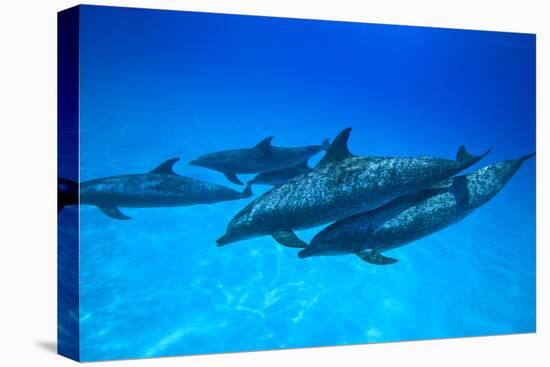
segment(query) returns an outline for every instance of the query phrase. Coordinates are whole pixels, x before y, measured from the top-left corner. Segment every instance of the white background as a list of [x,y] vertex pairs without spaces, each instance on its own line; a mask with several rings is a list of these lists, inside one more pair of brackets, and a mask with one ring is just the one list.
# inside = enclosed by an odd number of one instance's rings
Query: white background
[[[77,364],[55,354],[56,324],[56,11],[78,4],[71,1],[54,0],[36,1],[2,1],[0,8],[0,168],[0,366],[66,366]],[[549,44],[548,13],[543,1],[498,1],[390,0],[377,2],[340,0],[331,2],[290,0],[257,1],[139,1],[94,1],[99,5],[114,5],[338,20],[537,33],[537,189],[538,202],[537,225],[537,334],[340,347],[215,355],[97,363],[93,366],[235,366],[326,365],[367,366],[384,365],[461,366],[472,365],[535,366],[550,363],[549,298],[548,273],[549,260],[548,199],[548,132]]]

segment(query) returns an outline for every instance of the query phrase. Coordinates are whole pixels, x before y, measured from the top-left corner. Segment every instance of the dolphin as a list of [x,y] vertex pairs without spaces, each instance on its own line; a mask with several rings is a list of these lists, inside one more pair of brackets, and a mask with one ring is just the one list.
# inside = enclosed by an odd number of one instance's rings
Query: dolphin
[[380,265],[392,264],[399,260],[382,255],[383,252],[405,245],[443,229],[463,219],[475,210],[489,201],[503,188],[526,160],[534,156],[534,153],[516,159],[508,160],[486,166],[470,174],[454,177],[452,185],[448,188],[433,190],[428,190],[397,199],[380,208],[336,221],[314,236],[309,246],[298,253],[299,258],[327,255],[355,254],[368,263]]
[[329,143],[328,139],[324,140],[321,145],[312,145],[300,147],[277,147],[270,145],[274,137],[267,137],[252,148],[236,149],[217,152],[206,154],[189,163],[192,165],[204,167],[223,173],[230,182],[240,185],[243,185],[236,175],[239,174],[248,174],[274,171],[290,167],[309,160],[312,156],[329,147]]
[[117,219],[132,219],[120,211],[119,207],[147,208],[154,207],[172,207],[211,203],[247,198],[252,196],[251,186],[247,185],[243,192],[239,192],[225,186],[206,182],[179,175],[173,171],[173,166],[180,158],[173,158],[166,161],[148,173],[121,175],[95,179],[85,181],[80,184],[80,204],[96,205],[105,215]]
[[290,247],[302,247],[302,243],[297,238],[293,231],[317,226],[379,207],[398,197],[434,186],[449,186],[448,179],[483,158],[490,150],[480,156],[471,156],[462,145],[458,150],[456,160],[450,160],[432,157],[362,157],[351,155],[347,145],[351,128],[347,128],[337,136],[322,159],[311,172],[297,176],[285,184],[273,188],[254,200],[233,217],[229,223],[225,234],[216,241],[219,246],[258,236],[271,235],[277,242]]
[[78,183],[74,181],[62,178],[58,178],[58,212],[60,212],[63,207],[67,205],[74,205],[78,204]]
[[279,170],[261,173],[255,176],[252,180],[248,181],[248,183],[253,184],[258,184],[276,186],[282,185],[292,178],[304,173],[310,172],[312,169],[308,165],[307,161],[306,161],[293,166]]

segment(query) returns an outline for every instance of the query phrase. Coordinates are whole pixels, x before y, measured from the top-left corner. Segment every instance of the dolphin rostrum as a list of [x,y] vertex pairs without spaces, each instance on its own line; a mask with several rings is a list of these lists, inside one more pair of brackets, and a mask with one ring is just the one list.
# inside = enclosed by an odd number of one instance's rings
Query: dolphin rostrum
[[336,221],[315,235],[310,244],[297,255],[301,258],[315,256],[349,254],[355,254],[365,261],[373,264],[382,265],[396,263],[396,259],[384,256],[383,252],[405,245],[443,229],[463,219],[477,208],[485,204],[501,190],[521,166],[524,161],[532,157],[534,153],[517,159],[502,161],[482,168],[470,174],[454,177],[452,185],[448,188],[428,190],[397,199],[380,208]]
[[248,183],[266,185],[277,186],[281,185],[285,183],[289,180],[301,174],[309,172],[312,170],[308,165],[307,161],[306,161],[293,166],[279,170],[261,173],[255,176],[252,180],[248,181]]
[[329,142],[327,138],[321,145],[312,145],[300,147],[276,147],[271,145],[272,137],[267,137],[260,142],[255,146],[251,148],[228,150],[206,154],[190,162],[191,165],[205,167],[223,173],[230,182],[240,185],[243,185],[236,175],[239,174],[246,174],[259,173],[279,170],[296,165],[303,162],[307,162],[312,156],[329,147]]
[[285,184],[273,188],[254,200],[233,217],[227,227],[226,233],[216,241],[219,246],[257,236],[270,235],[281,244],[292,247],[302,247],[301,243],[293,232],[294,230],[314,227],[379,207],[398,197],[431,187],[449,185],[448,179],[483,158],[490,150],[480,156],[472,156],[462,147],[458,150],[456,160],[450,160],[432,157],[361,157],[352,155],[348,150],[347,143],[351,129],[347,128],[337,136],[320,162],[311,172],[297,176]]
[[148,173],[121,175],[95,179],[85,181],[80,184],[80,204],[95,205],[106,215],[116,219],[131,219],[120,211],[119,207],[145,208],[154,207],[172,207],[211,203],[246,198],[252,196],[251,186],[247,185],[243,192],[239,192],[225,186],[206,182],[179,175],[173,171],[173,166],[180,158],[174,158],[166,161]]

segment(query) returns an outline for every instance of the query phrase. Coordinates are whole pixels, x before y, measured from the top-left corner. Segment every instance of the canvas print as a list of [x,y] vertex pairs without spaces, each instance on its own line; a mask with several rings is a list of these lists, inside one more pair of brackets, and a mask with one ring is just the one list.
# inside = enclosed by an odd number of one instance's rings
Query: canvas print
[[59,354],[81,361],[90,361],[464,337],[536,332],[535,260],[536,256],[535,35],[527,34],[93,6],[79,6],[59,13],[59,166],[58,170]]

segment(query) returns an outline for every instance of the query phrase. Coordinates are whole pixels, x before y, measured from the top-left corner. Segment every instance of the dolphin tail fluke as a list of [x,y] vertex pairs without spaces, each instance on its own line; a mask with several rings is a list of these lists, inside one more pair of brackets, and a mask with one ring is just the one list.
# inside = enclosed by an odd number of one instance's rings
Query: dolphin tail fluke
[[330,142],[329,138],[326,138],[321,144],[322,149],[326,151],[327,151],[330,146]]
[[279,243],[284,246],[294,248],[305,248],[307,245],[307,243],[298,238],[296,234],[292,231],[277,231],[279,232],[272,233],[272,237]]
[[227,233],[225,234],[216,240],[217,247],[220,247],[225,246],[233,242],[228,234]]
[[58,203],[57,201],[58,214],[65,206],[70,205],[74,205],[78,204],[78,199],[76,199],[76,201],[71,199],[67,199],[67,198],[58,194]]
[[520,164],[533,157],[536,155],[536,152],[535,152],[528,154],[524,156],[523,156],[520,158],[519,159]]
[[58,178],[58,212],[60,212],[65,206],[70,205],[77,205],[79,200],[78,189],[78,182],[62,178]]
[[516,170],[520,168],[526,160],[528,160],[536,155],[536,153],[534,152],[520,157],[514,160],[513,159],[516,168],[515,168]]
[[248,182],[247,183],[244,189],[241,194],[241,197],[244,198],[248,198],[252,196],[253,196],[252,188],[253,180],[252,180]]
[[313,256],[314,256],[314,254],[312,250],[312,247],[307,247],[302,250],[298,252],[298,257],[301,258],[307,258]]
[[471,166],[476,163],[482,159],[492,151],[492,148],[489,148],[486,152],[481,155],[477,156],[470,154],[463,145],[459,147],[459,148],[456,155],[456,160],[459,164],[463,165],[463,169]]
[[132,218],[124,214],[116,207],[98,207],[101,211],[101,212],[110,217],[114,219],[123,220],[128,220]]
[[398,260],[393,258],[387,257],[381,254],[380,252],[376,251],[369,250],[367,251],[362,251],[357,253],[356,255],[364,261],[375,265],[387,265],[396,263]]
[[67,205],[73,205],[78,203],[68,202],[60,198],[58,198],[57,209],[58,207],[58,213]]
[[224,172],[225,177],[231,182],[238,185],[243,185],[245,184],[241,181],[239,179],[236,175],[237,174],[231,173],[226,173]]

